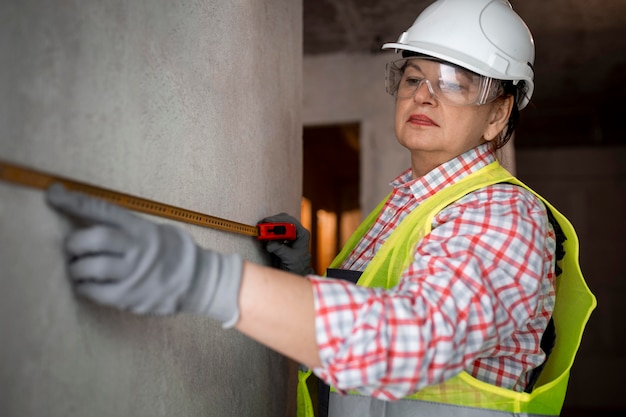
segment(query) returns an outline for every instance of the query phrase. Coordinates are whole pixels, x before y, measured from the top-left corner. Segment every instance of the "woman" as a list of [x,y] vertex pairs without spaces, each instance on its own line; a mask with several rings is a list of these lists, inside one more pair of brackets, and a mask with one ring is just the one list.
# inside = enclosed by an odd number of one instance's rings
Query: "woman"
[[[536,397],[527,396],[547,355],[540,343],[554,310],[558,230],[564,229],[573,252],[563,260],[569,274],[585,288],[576,259],[576,239],[572,227],[562,216],[498,165],[493,151],[507,142],[517,123],[519,111],[528,103],[533,89],[534,44],[527,28],[505,0],[439,0],[425,10],[397,42],[383,47],[402,51],[403,56],[387,66],[387,88],[396,98],[395,132],[398,140],[411,154],[411,167],[394,181],[392,193],[371,213],[331,266],[335,269],[355,271],[360,284],[310,275],[307,232],[298,224],[298,239],[290,245],[272,241],[266,248],[281,260],[283,271],[243,261],[238,255],[224,255],[198,247],[185,232],[170,226],[156,224],[98,200],[52,187],[47,200],[57,210],[96,224],[72,233],[67,242],[69,272],[78,292],[94,301],[139,313],[169,314],[183,311],[207,315],[306,365],[336,390],[331,394],[330,415],[451,415],[450,407],[467,406],[466,415],[511,415],[516,412],[559,415],[565,389],[561,380],[557,390],[539,391]],[[312,408],[303,382],[299,388],[299,414],[311,416]],[[576,331],[581,333],[588,310]],[[286,220],[284,214],[266,220]],[[300,374],[303,381],[310,371]]]

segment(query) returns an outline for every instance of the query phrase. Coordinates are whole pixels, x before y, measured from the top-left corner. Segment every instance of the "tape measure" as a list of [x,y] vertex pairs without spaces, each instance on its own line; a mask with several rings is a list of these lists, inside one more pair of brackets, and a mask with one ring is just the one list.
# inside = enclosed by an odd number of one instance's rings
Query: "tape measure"
[[92,185],[28,168],[0,161],[0,179],[9,182],[20,185],[44,190],[54,183],[60,183],[68,190],[84,193],[108,201],[112,203],[135,211],[196,225],[254,237],[260,240],[294,240],[296,236],[295,225],[290,223],[262,223],[256,226],[248,225],[166,204]]

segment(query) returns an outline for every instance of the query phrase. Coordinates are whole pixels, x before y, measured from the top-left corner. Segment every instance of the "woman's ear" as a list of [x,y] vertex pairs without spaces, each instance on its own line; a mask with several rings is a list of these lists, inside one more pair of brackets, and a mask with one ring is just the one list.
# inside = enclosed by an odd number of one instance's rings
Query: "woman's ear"
[[488,123],[483,136],[486,141],[490,141],[498,137],[507,124],[509,118],[514,104],[514,98],[510,95],[497,99],[492,105],[492,109],[489,115]]

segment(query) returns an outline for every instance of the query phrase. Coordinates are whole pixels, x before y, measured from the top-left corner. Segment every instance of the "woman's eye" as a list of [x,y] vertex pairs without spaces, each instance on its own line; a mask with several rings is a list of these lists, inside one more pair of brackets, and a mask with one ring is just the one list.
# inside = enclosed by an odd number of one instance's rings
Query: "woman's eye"
[[421,83],[423,79],[422,78],[414,77],[408,77],[405,79],[405,83],[409,86],[417,86]]
[[455,92],[460,92],[465,90],[465,88],[462,84],[458,83],[442,81],[440,81],[439,85],[442,90],[450,91]]

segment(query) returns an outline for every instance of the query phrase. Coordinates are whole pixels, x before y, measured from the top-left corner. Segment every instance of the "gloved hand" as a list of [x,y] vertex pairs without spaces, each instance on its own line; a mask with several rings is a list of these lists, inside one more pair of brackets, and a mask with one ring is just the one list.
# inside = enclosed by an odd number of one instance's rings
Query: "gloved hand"
[[309,231],[305,229],[297,219],[285,213],[281,213],[264,219],[261,222],[265,223],[284,222],[296,224],[296,240],[287,242],[276,240],[271,240],[266,243],[265,249],[277,260],[276,265],[280,269],[303,276],[315,273],[311,265],[311,256],[308,250],[310,235]]
[[66,191],[59,183],[48,188],[46,198],[50,206],[86,227],[72,230],[67,237],[65,247],[67,254],[68,274],[78,293],[98,303],[138,313],[171,314],[178,312],[190,312],[209,316],[222,322],[225,328],[235,326],[239,316],[238,299],[243,263],[239,255],[224,255],[198,247],[188,233],[172,225],[158,224],[105,201],[79,193]]

